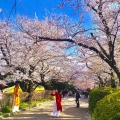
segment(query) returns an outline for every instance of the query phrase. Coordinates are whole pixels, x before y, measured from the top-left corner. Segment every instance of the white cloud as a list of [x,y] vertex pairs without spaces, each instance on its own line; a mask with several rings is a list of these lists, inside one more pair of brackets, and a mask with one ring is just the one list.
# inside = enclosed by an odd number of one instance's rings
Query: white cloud
[[2,12],[2,8],[0,8],[0,12]]

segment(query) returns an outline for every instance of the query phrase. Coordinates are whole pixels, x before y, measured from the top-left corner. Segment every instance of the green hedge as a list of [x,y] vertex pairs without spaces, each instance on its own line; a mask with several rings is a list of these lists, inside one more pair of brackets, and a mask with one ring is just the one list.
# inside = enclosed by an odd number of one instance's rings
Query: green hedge
[[92,116],[92,120],[120,120],[120,91],[113,93],[108,95],[98,102],[97,101],[97,105]]
[[113,92],[118,90],[118,88],[114,89],[110,87],[103,87],[99,88],[95,88],[90,92],[89,97],[89,110],[91,115],[91,117],[93,113],[95,108],[96,108],[96,103],[102,99],[107,95],[111,93],[113,93]]

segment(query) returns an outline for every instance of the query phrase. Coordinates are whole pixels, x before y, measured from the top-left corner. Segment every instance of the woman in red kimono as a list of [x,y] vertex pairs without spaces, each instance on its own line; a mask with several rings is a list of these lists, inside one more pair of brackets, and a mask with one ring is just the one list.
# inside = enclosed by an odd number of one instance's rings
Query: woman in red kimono
[[56,90],[55,93],[52,93],[51,96],[55,96],[56,98],[55,102],[54,103],[54,107],[52,116],[59,117],[60,112],[62,111],[61,98],[60,90]]

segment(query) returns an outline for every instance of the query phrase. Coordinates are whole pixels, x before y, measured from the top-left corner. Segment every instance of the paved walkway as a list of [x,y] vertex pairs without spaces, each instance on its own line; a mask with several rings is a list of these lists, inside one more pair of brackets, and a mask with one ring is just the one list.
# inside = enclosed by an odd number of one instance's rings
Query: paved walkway
[[73,98],[63,98],[62,101],[63,108],[63,112],[61,113],[59,118],[53,117],[51,115],[53,108],[53,101],[46,102],[42,104],[42,105],[38,107],[32,108],[26,111],[22,111],[18,114],[11,116],[12,117],[2,118],[5,120],[90,120],[90,117],[88,111],[88,104],[87,100],[85,100],[81,98],[80,103],[80,108],[76,108],[75,105],[76,107],[75,103],[75,99]]

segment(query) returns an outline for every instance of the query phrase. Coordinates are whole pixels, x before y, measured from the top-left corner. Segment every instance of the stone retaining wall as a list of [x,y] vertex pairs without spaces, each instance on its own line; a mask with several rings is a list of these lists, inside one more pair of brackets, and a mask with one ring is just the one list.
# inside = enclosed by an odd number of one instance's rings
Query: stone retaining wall
[[[22,92],[20,94],[20,101],[23,102],[34,101],[38,101],[42,99],[49,98],[50,97],[49,92],[50,91],[45,90],[47,91],[37,91],[32,93]],[[2,105],[3,104],[8,105],[12,105],[13,98],[13,94],[9,93],[3,93]]]

